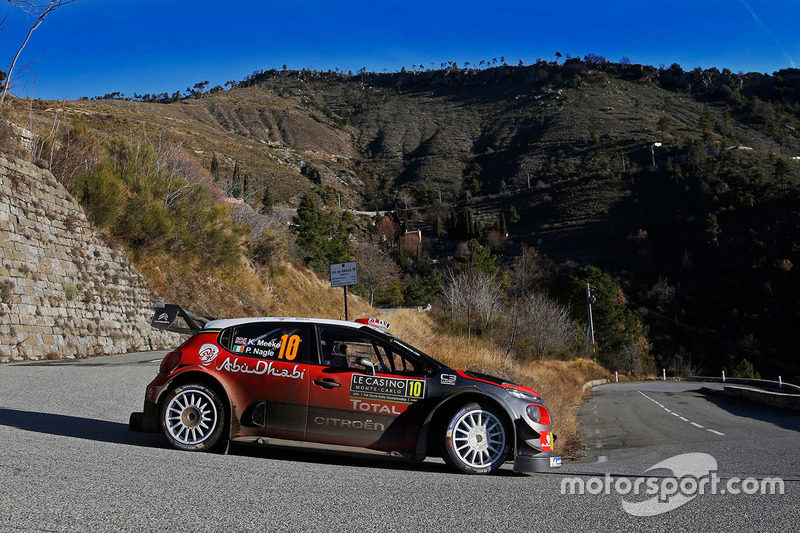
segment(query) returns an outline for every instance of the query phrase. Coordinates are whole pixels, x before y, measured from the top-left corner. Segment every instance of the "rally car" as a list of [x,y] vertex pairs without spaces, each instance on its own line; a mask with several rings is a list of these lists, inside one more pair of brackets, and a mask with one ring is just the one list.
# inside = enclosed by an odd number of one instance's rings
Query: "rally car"
[[538,393],[529,388],[481,373],[451,369],[385,331],[385,321],[364,318],[355,322],[304,318],[245,318],[217,320],[192,314],[176,305],[156,303],[152,326],[192,336],[178,348],[165,356],[155,379],[147,386],[143,411],[130,414],[129,430],[162,433],[171,445],[181,450],[206,451],[235,442],[266,444],[309,443],[355,447],[420,460],[428,456],[439,456],[458,471],[474,474],[490,473],[510,459],[516,472],[546,471],[562,463],[553,452],[552,418]]

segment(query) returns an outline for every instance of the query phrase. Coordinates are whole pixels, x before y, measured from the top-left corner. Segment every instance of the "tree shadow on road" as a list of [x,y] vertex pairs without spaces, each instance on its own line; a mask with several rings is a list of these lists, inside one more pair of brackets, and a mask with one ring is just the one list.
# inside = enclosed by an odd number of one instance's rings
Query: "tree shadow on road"
[[762,405],[746,400],[727,396],[720,391],[705,389],[693,392],[699,397],[703,398],[724,410],[736,416],[755,419],[789,430],[800,432],[800,413],[788,410]]

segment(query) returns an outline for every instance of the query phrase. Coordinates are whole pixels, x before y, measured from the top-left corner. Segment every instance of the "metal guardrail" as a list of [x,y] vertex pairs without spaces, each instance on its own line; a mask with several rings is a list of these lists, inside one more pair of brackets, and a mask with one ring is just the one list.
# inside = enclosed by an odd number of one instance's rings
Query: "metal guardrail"
[[378,310],[383,313],[392,313],[409,310],[413,311],[422,312],[427,312],[431,310],[432,306],[429,302],[426,306],[403,306],[381,307],[377,307]]
[[782,381],[777,381],[757,379],[720,377],[716,376],[690,376],[685,379],[688,381],[713,382],[729,384],[746,385],[768,389],[787,394],[800,394],[800,386]]

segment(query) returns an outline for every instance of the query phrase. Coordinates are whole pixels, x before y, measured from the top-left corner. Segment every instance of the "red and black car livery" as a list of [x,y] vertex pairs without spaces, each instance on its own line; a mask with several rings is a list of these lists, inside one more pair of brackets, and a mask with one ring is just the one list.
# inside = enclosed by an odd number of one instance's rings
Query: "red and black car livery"
[[[194,451],[209,450],[227,441],[283,444],[293,441],[364,448],[421,460],[435,454],[460,471],[479,474],[493,471],[508,459],[513,459],[515,472],[545,471],[562,463],[553,452],[552,417],[534,390],[487,375],[451,369],[365,320],[357,322],[302,318],[247,318],[218,320],[192,315],[176,305],[158,303],[153,326],[193,336],[162,360],[158,375],[147,387],[143,412],[132,413],[128,429],[135,431],[160,431],[175,448]],[[174,325],[179,316],[188,324],[187,329]]]

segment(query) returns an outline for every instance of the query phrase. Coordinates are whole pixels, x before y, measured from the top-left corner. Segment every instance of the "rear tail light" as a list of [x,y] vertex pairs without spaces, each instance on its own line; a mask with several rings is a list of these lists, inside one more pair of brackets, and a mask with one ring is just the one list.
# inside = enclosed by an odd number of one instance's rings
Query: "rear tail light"
[[159,373],[169,373],[173,371],[178,365],[182,356],[181,352],[176,350],[169,353],[165,356],[160,365]]

